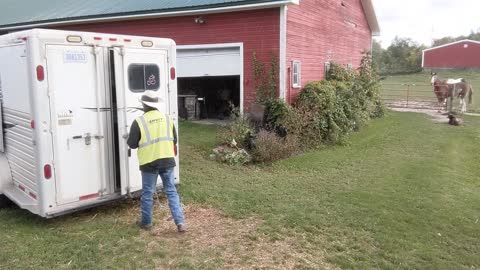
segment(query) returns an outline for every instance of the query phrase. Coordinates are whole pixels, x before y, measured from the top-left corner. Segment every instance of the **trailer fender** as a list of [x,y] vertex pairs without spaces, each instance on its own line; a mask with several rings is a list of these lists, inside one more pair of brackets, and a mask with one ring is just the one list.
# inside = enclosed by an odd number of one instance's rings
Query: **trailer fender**
[[9,163],[5,154],[1,153],[0,154],[0,195],[4,193],[4,190],[7,184],[8,183],[12,182],[12,176],[10,167]]

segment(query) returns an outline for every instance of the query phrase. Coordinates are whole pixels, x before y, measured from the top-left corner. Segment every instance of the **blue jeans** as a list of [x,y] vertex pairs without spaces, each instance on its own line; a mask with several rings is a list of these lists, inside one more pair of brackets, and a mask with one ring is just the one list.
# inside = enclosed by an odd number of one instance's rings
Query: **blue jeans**
[[183,211],[180,203],[180,199],[175,186],[174,181],[174,168],[169,168],[165,169],[162,169],[157,173],[142,172],[142,189],[141,204],[142,220],[142,224],[147,225],[152,223],[152,219],[153,205],[154,198],[153,197],[156,190],[156,185],[158,176],[159,174],[161,178],[163,183],[163,193],[167,196],[168,200],[169,207],[171,211],[172,216],[176,225],[184,224],[184,220]]

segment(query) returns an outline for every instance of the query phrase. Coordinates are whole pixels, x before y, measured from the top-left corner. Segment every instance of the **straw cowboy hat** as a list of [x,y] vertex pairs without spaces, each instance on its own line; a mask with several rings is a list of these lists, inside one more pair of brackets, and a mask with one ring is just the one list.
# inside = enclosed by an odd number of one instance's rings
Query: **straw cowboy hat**
[[148,90],[144,92],[144,93],[139,99],[140,102],[145,105],[153,108],[157,108],[161,105],[160,104],[164,102],[163,99],[160,98],[155,91]]

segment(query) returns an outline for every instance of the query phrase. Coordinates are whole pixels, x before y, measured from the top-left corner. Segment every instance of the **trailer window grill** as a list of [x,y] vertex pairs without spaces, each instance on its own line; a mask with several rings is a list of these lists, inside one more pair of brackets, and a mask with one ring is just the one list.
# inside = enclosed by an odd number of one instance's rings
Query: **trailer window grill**
[[158,90],[160,86],[159,75],[159,67],[154,64],[131,64],[128,68],[128,73],[129,89],[133,92],[137,93],[141,93],[147,90]]

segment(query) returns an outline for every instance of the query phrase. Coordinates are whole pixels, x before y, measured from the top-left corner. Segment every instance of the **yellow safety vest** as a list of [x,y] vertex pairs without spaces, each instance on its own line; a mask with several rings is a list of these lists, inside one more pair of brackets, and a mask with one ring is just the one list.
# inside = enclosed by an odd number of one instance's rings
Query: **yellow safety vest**
[[137,152],[140,165],[145,165],[158,159],[167,158],[175,158],[174,148],[173,123],[167,115],[156,110],[152,110],[137,118],[136,120],[141,132],[141,138],[139,142],[139,147]]

